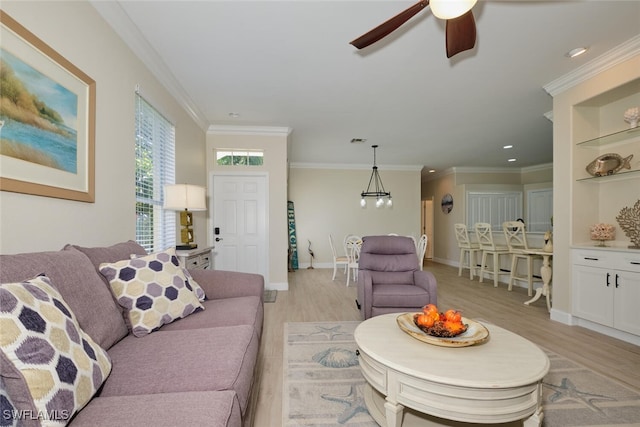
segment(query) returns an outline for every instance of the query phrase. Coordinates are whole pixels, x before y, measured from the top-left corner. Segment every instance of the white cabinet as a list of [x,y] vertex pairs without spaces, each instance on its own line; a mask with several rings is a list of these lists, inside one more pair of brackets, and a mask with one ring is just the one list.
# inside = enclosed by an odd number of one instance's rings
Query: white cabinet
[[638,306],[640,302],[640,253],[613,250],[573,249],[573,315],[577,317],[640,336],[640,310]]
[[212,269],[212,253],[213,247],[207,247],[202,249],[182,250],[177,250],[176,254],[182,264],[188,269]]

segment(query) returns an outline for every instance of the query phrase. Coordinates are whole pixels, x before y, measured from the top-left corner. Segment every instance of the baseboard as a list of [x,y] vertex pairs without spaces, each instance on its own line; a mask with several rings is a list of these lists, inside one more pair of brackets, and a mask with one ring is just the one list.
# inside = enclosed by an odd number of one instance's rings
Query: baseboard
[[265,285],[265,289],[267,290],[288,291],[289,287],[287,282],[279,282],[281,283],[275,282],[270,282]]

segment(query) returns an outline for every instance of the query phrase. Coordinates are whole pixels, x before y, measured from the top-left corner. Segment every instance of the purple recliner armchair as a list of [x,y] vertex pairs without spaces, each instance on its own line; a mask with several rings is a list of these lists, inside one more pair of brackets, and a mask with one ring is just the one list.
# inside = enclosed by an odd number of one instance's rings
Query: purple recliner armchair
[[420,270],[417,257],[415,244],[411,238],[402,236],[365,236],[363,240],[359,260],[357,290],[357,302],[364,319],[387,313],[420,311],[423,306],[430,303],[437,304],[437,284],[434,275],[430,272]]

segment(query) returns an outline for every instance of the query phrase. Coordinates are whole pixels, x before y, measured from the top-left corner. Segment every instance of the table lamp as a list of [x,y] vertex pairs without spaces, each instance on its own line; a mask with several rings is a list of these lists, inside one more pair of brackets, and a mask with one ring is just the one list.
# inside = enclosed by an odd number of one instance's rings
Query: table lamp
[[205,188],[201,186],[185,184],[175,184],[173,185],[165,185],[164,190],[164,203],[163,208],[167,210],[174,210],[180,212],[181,235],[181,245],[176,245],[176,250],[188,250],[197,248],[197,244],[193,243],[194,239],[192,211],[206,211]]

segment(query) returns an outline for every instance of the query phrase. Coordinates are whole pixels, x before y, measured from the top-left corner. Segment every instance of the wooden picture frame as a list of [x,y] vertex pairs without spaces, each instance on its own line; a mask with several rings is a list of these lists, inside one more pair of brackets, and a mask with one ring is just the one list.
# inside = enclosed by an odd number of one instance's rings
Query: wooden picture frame
[[95,199],[95,124],[96,86],[95,81],[32,33],[0,9],[0,55],[3,79],[0,90],[3,100],[0,110],[0,190],[49,197],[94,203]]

